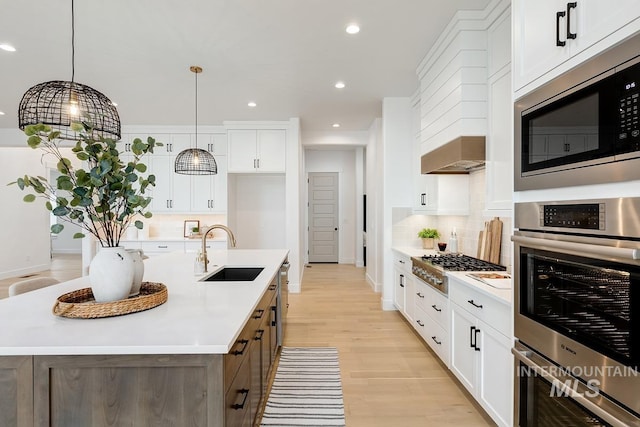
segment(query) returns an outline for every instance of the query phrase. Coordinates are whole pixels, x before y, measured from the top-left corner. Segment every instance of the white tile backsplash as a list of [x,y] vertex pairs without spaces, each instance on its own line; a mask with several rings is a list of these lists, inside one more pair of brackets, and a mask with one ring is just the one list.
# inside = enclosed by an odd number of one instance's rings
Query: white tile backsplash
[[[456,229],[458,244],[458,251],[476,258],[479,232],[484,229],[485,221],[490,221],[492,217],[485,217],[485,169],[470,174],[470,214],[466,216],[442,216],[412,215],[394,223],[392,233],[392,246],[398,246],[421,247],[421,242],[416,233],[424,227],[437,228],[441,235],[440,241],[449,242],[450,235],[453,229]],[[503,223],[500,260],[500,264],[511,270],[511,236],[512,226],[510,217],[500,217]]]

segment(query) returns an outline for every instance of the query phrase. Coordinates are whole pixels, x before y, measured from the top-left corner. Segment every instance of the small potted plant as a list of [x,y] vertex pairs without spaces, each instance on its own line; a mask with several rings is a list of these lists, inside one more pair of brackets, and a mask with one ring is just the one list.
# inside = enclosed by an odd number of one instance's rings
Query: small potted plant
[[424,228],[418,232],[418,237],[422,238],[422,247],[425,249],[433,249],[434,245],[434,239],[438,238],[440,237],[439,233],[437,229],[429,228]]

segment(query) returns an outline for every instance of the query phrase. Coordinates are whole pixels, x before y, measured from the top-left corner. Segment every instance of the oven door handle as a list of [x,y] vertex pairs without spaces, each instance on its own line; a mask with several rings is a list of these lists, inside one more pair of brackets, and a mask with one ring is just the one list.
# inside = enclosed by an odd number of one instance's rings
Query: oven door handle
[[512,347],[511,351],[515,358],[526,365],[537,374],[553,384],[557,384],[560,390],[585,408],[603,420],[613,425],[628,426],[629,424],[610,413],[602,409],[591,401],[565,384],[562,380],[552,375],[545,369],[530,358],[533,353],[532,351],[522,351]]
[[595,255],[599,257],[611,257],[621,259],[640,260],[640,250],[628,248],[621,248],[580,243],[537,238],[514,235],[510,238],[513,242],[533,249],[550,250],[554,249],[556,250],[579,255],[584,254]]

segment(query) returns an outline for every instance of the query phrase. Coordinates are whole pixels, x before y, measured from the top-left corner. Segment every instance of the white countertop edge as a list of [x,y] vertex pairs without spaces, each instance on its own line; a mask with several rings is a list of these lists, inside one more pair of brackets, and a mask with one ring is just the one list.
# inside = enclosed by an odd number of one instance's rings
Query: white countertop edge
[[438,253],[436,250],[430,249],[425,249],[417,247],[401,246],[395,246],[390,249],[396,252],[409,257],[420,257],[424,255],[434,255]]
[[[446,272],[446,275],[478,290],[484,294],[502,303],[504,303],[510,306],[512,303],[512,289],[499,289],[486,284],[467,276],[467,274],[474,273],[492,273],[485,271],[480,272],[468,271],[462,272]],[[498,271],[494,273],[506,273],[503,271]],[[448,287],[452,286],[451,280]]]
[[107,346],[83,347],[80,353],[77,348],[52,346],[48,347],[21,347],[17,348],[5,347],[2,348],[1,356],[38,356],[42,355],[47,356],[88,355],[148,355],[179,354],[200,354],[223,355],[229,352],[230,348],[222,345],[218,346],[206,345],[208,346],[171,346],[152,345],[148,346]]

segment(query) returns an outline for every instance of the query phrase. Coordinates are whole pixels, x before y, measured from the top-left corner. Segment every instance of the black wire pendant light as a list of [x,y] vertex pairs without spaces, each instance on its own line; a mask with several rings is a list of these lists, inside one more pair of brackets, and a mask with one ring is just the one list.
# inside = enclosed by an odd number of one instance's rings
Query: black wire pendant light
[[198,121],[198,91],[197,82],[198,74],[204,70],[198,66],[191,66],[190,69],[195,75],[195,141],[194,148],[189,148],[182,151],[178,154],[175,160],[175,172],[179,174],[196,175],[212,175],[217,174],[217,165],[215,159],[211,153],[205,150],[197,148],[197,139],[198,135],[197,131]]
[[71,123],[86,123],[100,136],[119,140],[121,136],[121,127],[120,120],[117,110],[109,98],[100,92],[88,86],[75,82],[75,32],[74,1],[71,0],[72,35],[71,39],[72,55],[72,72],[71,81],[50,81],[38,84],[28,89],[20,101],[18,115],[20,129],[24,130],[26,126],[41,123],[49,125],[55,130],[60,131],[59,139],[72,140],[77,140],[77,133],[71,129]]

